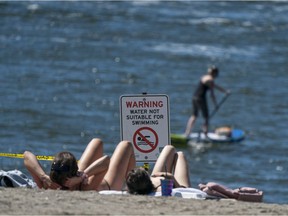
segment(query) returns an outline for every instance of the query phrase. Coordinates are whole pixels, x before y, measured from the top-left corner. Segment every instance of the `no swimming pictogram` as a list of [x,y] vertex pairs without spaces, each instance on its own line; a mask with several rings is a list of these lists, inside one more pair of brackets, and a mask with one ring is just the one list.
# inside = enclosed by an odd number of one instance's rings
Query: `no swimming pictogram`
[[158,136],[156,132],[152,129],[148,127],[141,127],[143,128],[139,128],[134,134],[133,139],[133,143],[136,149],[140,152],[145,153],[149,153],[155,150],[158,144]]

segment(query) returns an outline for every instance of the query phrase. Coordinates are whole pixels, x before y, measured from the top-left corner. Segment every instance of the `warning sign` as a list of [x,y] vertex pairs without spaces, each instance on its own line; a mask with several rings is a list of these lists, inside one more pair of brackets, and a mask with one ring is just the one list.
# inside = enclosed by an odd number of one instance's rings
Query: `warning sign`
[[161,151],[165,145],[170,144],[170,131],[169,108],[169,101],[167,95],[148,95],[144,94],[142,95],[127,95],[121,96],[120,101],[120,114],[121,140],[128,140],[133,143],[137,162],[152,162],[156,161]]

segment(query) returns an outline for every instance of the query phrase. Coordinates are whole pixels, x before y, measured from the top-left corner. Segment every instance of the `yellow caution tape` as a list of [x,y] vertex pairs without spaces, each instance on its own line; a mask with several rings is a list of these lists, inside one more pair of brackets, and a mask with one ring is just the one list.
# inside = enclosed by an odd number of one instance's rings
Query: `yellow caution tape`
[[[0,153],[0,157],[4,157],[17,158],[22,158],[22,159],[24,158],[24,154],[8,153]],[[54,156],[48,156],[38,155],[35,157],[39,160],[47,160],[52,161],[54,158]]]

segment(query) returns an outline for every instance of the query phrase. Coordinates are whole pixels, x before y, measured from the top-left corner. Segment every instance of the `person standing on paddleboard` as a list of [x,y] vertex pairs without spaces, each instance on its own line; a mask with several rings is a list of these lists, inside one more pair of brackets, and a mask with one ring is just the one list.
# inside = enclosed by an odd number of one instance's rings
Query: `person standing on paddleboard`
[[198,116],[199,110],[201,110],[204,120],[203,131],[207,136],[209,124],[209,114],[206,96],[207,91],[210,90],[212,100],[215,105],[215,107],[217,107],[217,103],[216,98],[214,93],[214,89],[216,89],[224,93],[229,94],[230,94],[230,91],[225,89],[220,86],[215,84],[215,78],[217,78],[219,74],[219,71],[217,67],[213,66],[208,68],[208,72],[206,75],[202,76],[194,94],[192,100],[192,108],[193,106],[192,114],[187,123],[186,131],[185,132],[185,136],[188,137],[195,123]]

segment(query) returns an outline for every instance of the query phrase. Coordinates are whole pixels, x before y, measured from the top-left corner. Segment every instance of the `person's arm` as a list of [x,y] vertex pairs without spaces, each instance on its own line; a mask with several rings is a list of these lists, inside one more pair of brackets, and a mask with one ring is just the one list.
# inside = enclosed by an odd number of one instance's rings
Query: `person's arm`
[[64,184],[65,187],[72,188],[76,186],[76,185],[83,184],[87,184],[88,182],[88,175],[83,172],[78,172],[77,176],[72,177],[67,179]]
[[173,174],[168,172],[156,172],[152,175],[150,176],[153,177],[164,177],[166,179],[171,179],[173,180],[174,188],[181,187],[181,186],[175,178]]
[[205,84],[209,86],[210,90],[210,95],[213,102],[216,108],[218,104],[217,103],[217,102],[215,94],[214,89],[216,89],[224,93],[229,94],[230,94],[230,90],[227,90],[222,87],[218,85],[212,80],[207,80]]
[[68,178],[64,185],[65,186],[70,188],[75,186],[76,185],[81,183],[86,184],[88,183],[88,178],[93,175],[98,175],[96,174],[101,173],[107,171],[109,166],[110,158],[106,155],[104,156],[103,156],[88,166],[84,171],[79,173],[79,176],[71,177],[73,178]]
[[84,173],[88,175],[88,177],[94,175],[98,175],[96,174],[101,173],[108,170],[110,161],[110,157],[106,155],[103,156],[92,163],[84,170]]
[[230,90],[226,90],[226,89],[214,83],[214,88],[215,88],[220,91],[226,94],[230,94]]
[[25,151],[24,154],[24,164],[26,168],[29,172],[39,188],[50,189],[55,189],[59,188],[59,185],[51,181],[50,177],[45,173],[34,154],[28,151]]
[[218,87],[218,86],[216,87],[216,85],[212,79],[211,80],[207,80],[205,84],[208,86],[209,86],[210,91],[210,95],[213,102],[216,108],[217,104],[217,102],[214,91],[215,86],[217,89]]

